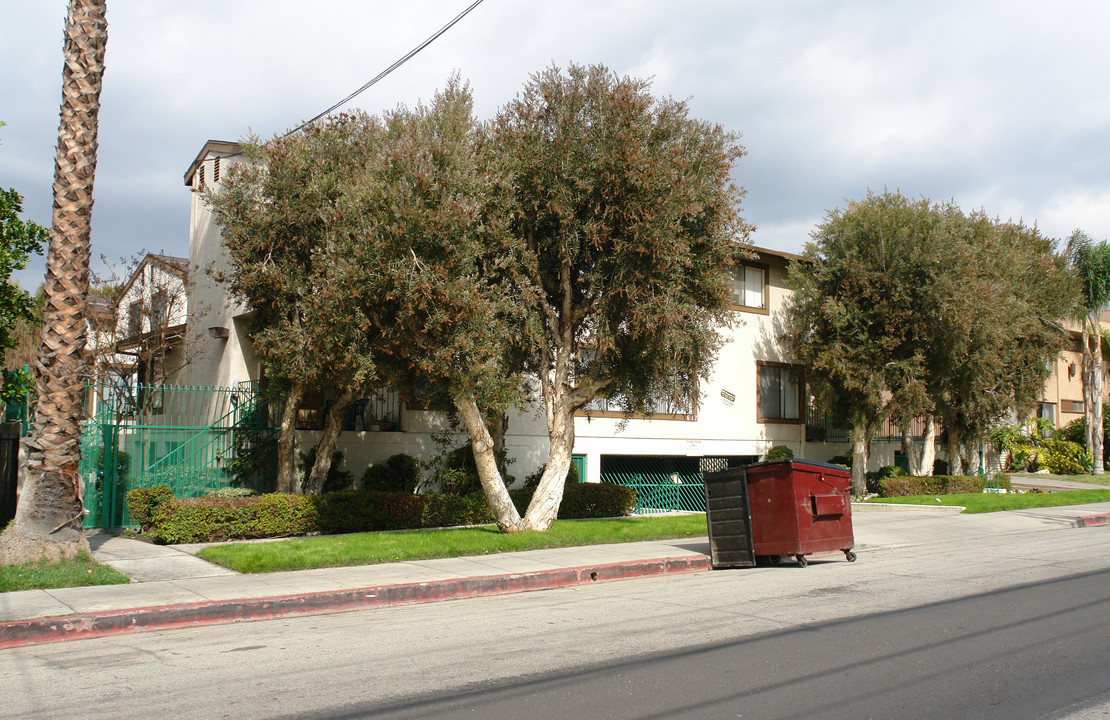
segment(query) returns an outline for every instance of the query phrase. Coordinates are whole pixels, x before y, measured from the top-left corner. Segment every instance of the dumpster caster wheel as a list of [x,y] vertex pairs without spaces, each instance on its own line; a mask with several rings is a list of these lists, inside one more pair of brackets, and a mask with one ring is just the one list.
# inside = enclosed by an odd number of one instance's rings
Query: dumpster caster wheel
[[856,562],[857,556],[853,551],[849,550],[844,550],[845,557],[848,562]]
[[777,555],[772,555],[767,557],[768,561],[771,565],[779,565],[781,562],[781,556]]
[[808,560],[805,555],[800,554],[795,556],[798,566],[804,568],[808,566]]

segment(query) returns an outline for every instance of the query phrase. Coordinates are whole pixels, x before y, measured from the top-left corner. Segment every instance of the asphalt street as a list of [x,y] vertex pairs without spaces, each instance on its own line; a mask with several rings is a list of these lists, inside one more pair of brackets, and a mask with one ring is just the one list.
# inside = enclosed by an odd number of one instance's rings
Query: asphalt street
[[804,569],[789,565],[642,579],[539,592],[268,621],[135,634],[9,649],[0,653],[1,718],[224,718],[478,717],[808,717],[1108,717],[1110,640],[1105,629],[1110,592],[1108,529],[1036,526],[1026,531],[870,551],[851,564],[841,558],[817,559]]

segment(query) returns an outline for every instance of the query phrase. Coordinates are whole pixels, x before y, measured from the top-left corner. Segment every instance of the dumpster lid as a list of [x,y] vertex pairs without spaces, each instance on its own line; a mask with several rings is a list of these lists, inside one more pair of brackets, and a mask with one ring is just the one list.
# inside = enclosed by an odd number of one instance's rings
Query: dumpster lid
[[746,467],[749,469],[753,469],[777,466],[782,465],[789,465],[793,467],[803,468],[808,467],[823,470],[831,470],[844,473],[850,473],[850,470],[842,465],[812,460],[797,458],[787,458],[756,463]]

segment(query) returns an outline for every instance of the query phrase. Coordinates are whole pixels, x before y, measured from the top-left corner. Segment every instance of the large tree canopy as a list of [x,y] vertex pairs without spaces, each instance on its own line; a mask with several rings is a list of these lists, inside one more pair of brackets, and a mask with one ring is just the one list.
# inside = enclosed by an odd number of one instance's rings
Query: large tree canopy
[[744,152],[735,135],[716,125],[689,118],[686,103],[653,97],[645,81],[617,76],[602,66],[571,66],[564,73],[554,67],[533,76],[522,93],[499,113],[492,130],[494,145],[509,177],[513,235],[523,248],[522,297],[528,301],[526,369],[539,379],[550,441],[549,460],[525,519],[525,526],[544,529],[555,519],[574,441],[573,414],[594,399],[607,397],[629,412],[650,412],[662,403],[697,404],[699,382],[710,374],[721,340],[720,329],[732,321],[726,309],[731,271],[750,227],[737,215],[743,192],[731,182],[730,171]]
[[285,396],[278,460],[278,488],[288,492],[302,489],[296,475],[294,419],[303,395],[328,384],[339,389],[338,399],[332,404],[305,491],[318,492],[328,471],[344,413],[359,390],[374,377],[371,331],[361,320],[356,298],[337,279],[339,241],[353,230],[342,206],[347,175],[359,168],[381,134],[380,124],[366,116],[343,116],[287,137],[276,138],[265,144],[247,143],[245,153],[251,161],[234,166],[221,187],[208,192],[207,199],[221,228],[230,268],[224,275],[232,295],[245,303],[252,313],[252,342],[267,368],[268,378]]
[[[644,81],[618,77],[601,66],[539,73],[489,126],[474,120],[469,89],[454,78],[430,105],[324,123],[260,152],[256,166],[232,177],[253,179],[213,198],[232,260],[232,288],[256,311],[260,352],[276,354],[306,330],[306,310],[324,293],[350,299],[359,312],[347,324],[373,336],[358,352],[374,354],[373,368],[403,390],[428,385],[450,396],[472,440],[481,482],[502,530],[546,529],[556,517],[574,441],[573,414],[595,398],[608,398],[628,410],[649,412],[664,402],[696,405],[699,380],[709,375],[726,324],[730,273],[749,228],[737,214],[742,193],[729,179],[733,164],[744,153],[735,136],[714,125],[691,119],[684,103],[653,98]],[[525,517],[521,518],[508,498],[494,455],[489,426],[510,405],[534,401],[538,383],[551,442],[546,470]],[[306,377],[323,355],[315,350],[292,357],[285,369]],[[285,146],[306,153],[286,180]],[[316,147],[312,138],[328,136],[330,145]]]
[[854,427],[853,485],[862,493],[869,435],[889,413],[905,426],[917,416],[939,417],[950,435],[950,460],[957,461],[959,444],[979,438],[988,426],[1015,409],[1026,409],[1042,388],[1049,360],[1060,351],[1065,335],[1059,323],[1072,302],[1073,287],[1052,243],[1024,225],[990,220],[980,212],[967,216],[954,205],[933,205],[924,199],[913,201],[898,193],[884,192],[829,212],[806,249],[806,261],[792,265],[790,277],[795,294],[787,312],[795,354],[805,366],[811,388],[825,407],[845,408]]

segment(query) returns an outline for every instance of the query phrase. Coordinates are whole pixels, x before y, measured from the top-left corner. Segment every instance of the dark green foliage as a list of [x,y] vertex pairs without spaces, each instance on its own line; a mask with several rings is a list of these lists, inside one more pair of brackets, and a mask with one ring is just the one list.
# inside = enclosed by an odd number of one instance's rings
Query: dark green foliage
[[[562,519],[572,519],[618,517],[630,515],[635,507],[636,494],[633,488],[610,483],[568,483],[564,488],[564,493],[558,516]],[[519,511],[523,512],[532,498],[534,488],[523,488],[509,492]]]
[[420,481],[420,462],[411,455],[403,454],[394,454],[385,463],[368,466],[361,479],[360,489],[387,492],[414,492]]
[[148,528],[152,523],[154,511],[161,504],[173,499],[173,492],[170,487],[162,485],[145,488],[136,488],[127,493],[126,498],[127,507],[131,521],[143,528]]
[[[241,498],[209,497],[184,499],[165,498],[156,504],[147,499],[156,488],[134,491],[136,507],[141,512],[140,501],[152,504],[150,537],[160,543],[216,542],[240,539],[298,536],[313,533],[330,534],[487,524],[494,520],[482,493],[461,496],[360,491],[346,491],[313,496],[275,493]],[[616,517],[630,514],[635,504],[635,492],[631,488],[609,484],[581,483],[567,486],[560,515],[566,519]],[[533,489],[511,491],[515,505],[523,510],[531,499]]]
[[[544,463],[535,471],[526,476],[523,488],[535,488],[538,484],[548,464]],[[577,466],[572,462],[569,468],[564,482],[568,485],[580,482]]]
[[344,491],[308,497],[310,506],[315,510],[316,531],[326,534],[404,529],[424,527],[422,521],[425,496],[408,494],[367,491]]
[[793,451],[787,446],[774,446],[768,451],[766,459],[768,461],[784,459],[790,459],[794,457]]
[[[1086,444],[1086,422],[1085,418],[1076,418],[1063,427],[1056,429],[1053,435],[1054,439],[1076,443],[1085,446]],[[1104,447],[1110,447],[1110,413],[1103,413],[1103,425]]]
[[[988,479],[980,476],[953,476],[943,475],[928,477],[900,476],[887,478],[881,481],[881,496],[888,497],[935,494],[936,495],[981,492],[988,484]],[[997,486],[1008,490],[1011,486],[1009,476],[1000,474],[997,479]]]
[[[470,441],[447,453],[443,460],[440,468],[436,470],[434,477],[440,491],[445,494],[463,496],[479,493],[483,491],[472,449],[472,445]],[[503,449],[495,453],[496,461],[499,467],[504,467],[508,453]]]
[[933,467],[933,475],[937,476],[948,475],[948,465],[947,461],[940,459],[935,459]]
[[[332,462],[322,488],[323,493],[339,492],[352,489],[354,482],[353,474],[341,468],[344,455],[340,450],[332,453]],[[302,485],[307,483],[309,474],[315,463],[316,448],[314,447],[306,453],[300,453],[302,467],[304,474]]]
[[277,451],[278,437],[275,429],[259,425],[245,425],[236,429],[233,455],[229,461],[227,467],[236,487],[253,489],[263,491],[272,491],[276,485],[277,465]]
[[845,467],[850,469],[852,465],[852,455],[837,455],[829,458],[827,462]]
[[463,525],[486,524],[494,522],[494,518],[484,494],[479,492],[466,495],[455,495],[433,494],[422,496],[424,501],[420,527],[450,527]]
[[22,208],[22,196],[13,189],[0,189],[0,360],[5,350],[14,347],[16,342],[13,331],[18,323],[33,320],[36,314],[35,302],[30,294],[9,280],[14,271],[24,269],[30,256],[41,253],[43,244],[47,241],[48,233],[47,229],[32,222],[25,222],[19,218]]
[[907,475],[906,470],[896,465],[881,466],[878,472],[879,479],[882,480],[895,477],[899,477]]
[[[128,478],[131,465],[131,459],[130,454],[124,451],[117,451],[116,456],[116,466],[115,471],[117,480]],[[105,463],[105,447],[100,447],[97,452],[96,464],[98,471],[107,474],[107,467]]]

